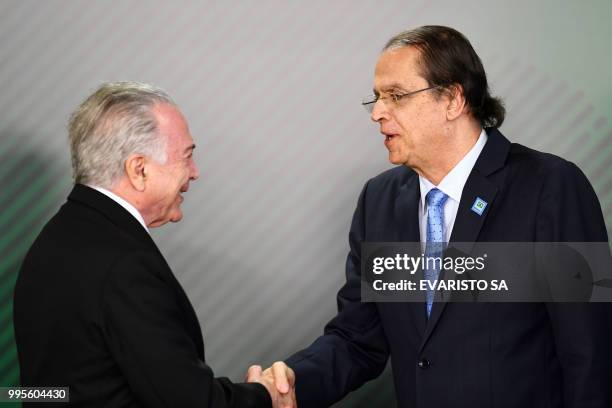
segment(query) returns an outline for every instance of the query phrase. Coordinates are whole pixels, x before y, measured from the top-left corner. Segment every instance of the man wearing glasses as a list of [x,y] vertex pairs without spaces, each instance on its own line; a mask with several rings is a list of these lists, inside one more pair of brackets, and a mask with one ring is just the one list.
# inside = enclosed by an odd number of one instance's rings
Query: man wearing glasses
[[346,265],[347,282],[338,292],[338,314],[326,325],[324,333],[311,346],[287,359],[283,371],[278,362],[273,370],[278,384],[287,389],[285,375],[295,379],[298,407],[326,407],[380,374],[391,357],[397,401],[400,407],[444,408],[449,407],[612,407],[611,313],[608,303],[435,303],[429,293],[423,303],[368,303],[361,300],[361,243],[366,242],[421,242],[426,249],[435,242],[608,242],[607,232],[598,200],[585,175],[571,162],[509,142],[498,130],[506,113],[500,100],[490,95],[483,65],[467,39],[454,29],[438,26],[426,26],[400,33],[388,41],[375,68],[374,95],[362,102],[380,128],[391,162],[398,166],[367,181],[360,196],[349,233],[350,250]]

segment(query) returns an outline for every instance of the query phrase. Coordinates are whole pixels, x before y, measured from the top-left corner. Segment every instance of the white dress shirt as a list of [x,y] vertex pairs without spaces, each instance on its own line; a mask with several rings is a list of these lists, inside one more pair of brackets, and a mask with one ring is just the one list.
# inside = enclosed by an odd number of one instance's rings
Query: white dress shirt
[[104,188],[91,185],[87,185],[105,195],[114,201],[121,206],[131,214],[143,227],[148,233],[149,231],[145,223],[144,219],[138,210],[131,204],[129,202],[110,191]]
[[426,195],[432,188],[437,188],[448,196],[444,208],[445,241],[449,242],[456,217],[463,189],[468,178],[475,164],[487,141],[487,133],[482,129],[479,138],[471,149],[461,160],[440,182],[438,187],[425,178],[419,175],[420,194],[419,213],[420,242],[424,245],[426,241],[427,215],[427,210]]

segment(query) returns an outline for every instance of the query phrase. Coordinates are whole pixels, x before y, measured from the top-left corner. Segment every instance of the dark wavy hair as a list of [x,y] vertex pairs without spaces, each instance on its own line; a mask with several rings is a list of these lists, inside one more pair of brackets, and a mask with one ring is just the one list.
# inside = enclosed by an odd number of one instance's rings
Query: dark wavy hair
[[443,26],[428,25],[402,32],[390,39],[382,51],[407,46],[413,46],[420,51],[421,76],[428,81],[430,86],[438,86],[443,89],[448,89],[458,85],[462,87],[465,98],[470,111],[483,127],[500,127],[504,121],[505,111],[503,102],[500,98],[494,97],[490,94],[485,71],[481,61],[466,37],[455,29]]

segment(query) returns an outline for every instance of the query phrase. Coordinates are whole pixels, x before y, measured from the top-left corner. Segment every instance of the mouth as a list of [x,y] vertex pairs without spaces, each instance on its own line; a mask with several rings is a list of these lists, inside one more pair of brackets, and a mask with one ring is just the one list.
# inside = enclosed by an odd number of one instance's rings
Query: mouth
[[188,190],[190,185],[186,184],[181,187],[179,192],[178,195],[179,201],[181,204],[184,200],[183,193],[186,193]]
[[383,133],[384,137],[385,135],[384,143],[388,148],[389,143],[391,143],[391,141],[395,138],[399,136],[396,134],[391,134]]

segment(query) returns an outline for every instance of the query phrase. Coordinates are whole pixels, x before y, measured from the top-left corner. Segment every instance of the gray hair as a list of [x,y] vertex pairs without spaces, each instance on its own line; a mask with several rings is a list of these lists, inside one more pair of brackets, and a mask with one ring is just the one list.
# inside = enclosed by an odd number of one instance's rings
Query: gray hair
[[107,188],[111,188],[124,173],[124,164],[129,155],[136,153],[148,156],[160,163],[166,163],[166,140],[158,133],[158,123],[151,109],[158,104],[168,104],[176,106],[170,97],[162,90],[147,84],[135,82],[108,82],[103,84],[78,107],[71,115],[68,128],[74,182]]

